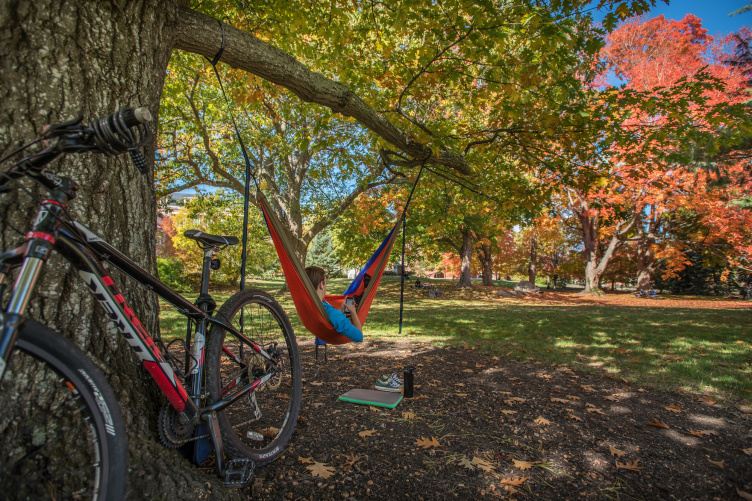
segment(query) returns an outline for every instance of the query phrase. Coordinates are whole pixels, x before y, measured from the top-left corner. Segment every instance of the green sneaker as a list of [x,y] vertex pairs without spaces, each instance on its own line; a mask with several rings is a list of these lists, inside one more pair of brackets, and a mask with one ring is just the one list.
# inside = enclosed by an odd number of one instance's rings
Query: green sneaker
[[403,388],[403,383],[396,374],[392,373],[391,375],[387,376],[383,376],[375,382],[375,389],[378,390],[390,392],[401,392]]

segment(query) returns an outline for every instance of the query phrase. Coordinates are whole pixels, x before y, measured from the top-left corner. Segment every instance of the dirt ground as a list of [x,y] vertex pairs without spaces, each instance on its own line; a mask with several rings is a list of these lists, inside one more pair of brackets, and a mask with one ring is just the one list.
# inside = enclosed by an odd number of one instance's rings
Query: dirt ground
[[[659,392],[620,380],[529,360],[523,362],[485,355],[466,349],[437,348],[418,344],[395,344],[379,341],[328,347],[328,362],[316,361],[312,341],[300,340],[304,382],[301,418],[286,453],[271,465],[258,469],[248,493],[252,499],[474,499],[495,497],[517,499],[642,499],[711,500],[752,499],[752,408],[720,403],[697,394]],[[340,402],[337,397],[353,388],[371,388],[379,375],[400,372],[405,364],[416,366],[415,397],[403,400],[394,410]]]

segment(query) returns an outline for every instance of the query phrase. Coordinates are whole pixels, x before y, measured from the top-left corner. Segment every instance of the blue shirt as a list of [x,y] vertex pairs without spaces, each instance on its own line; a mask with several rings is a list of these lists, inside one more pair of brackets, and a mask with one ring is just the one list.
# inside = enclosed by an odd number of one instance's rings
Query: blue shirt
[[341,334],[356,342],[362,342],[363,338],[362,332],[356,328],[346,316],[342,312],[325,302],[323,302],[324,307],[335,330]]

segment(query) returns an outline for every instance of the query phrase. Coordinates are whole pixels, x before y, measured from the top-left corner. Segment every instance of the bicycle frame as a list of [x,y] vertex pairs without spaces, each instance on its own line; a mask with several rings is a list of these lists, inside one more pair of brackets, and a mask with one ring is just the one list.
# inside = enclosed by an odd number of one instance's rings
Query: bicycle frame
[[[37,282],[40,270],[52,247],[74,266],[87,287],[94,295],[166,397],[185,422],[197,423],[206,416],[223,409],[272,378],[276,372],[276,363],[266,351],[233,327],[195,305],[143,269],[104,240],[79,223],[65,218],[61,203],[54,200],[43,200],[33,231],[27,233],[27,240],[22,246],[0,254],[0,286],[4,286],[3,282],[12,265],[22,264],[7,309],[0,318],[3,329],[0,333],[1,377],[32,291]],[[197,352],[191,355],[197,364],[187,369],[193,381],[190,395],[165,359],[103,266],[104,261],[109,263],[177,308],[182,315],[197,322],[196,335],[193,345]],[[229,396],[207,406],[200,407],[200,384],[203,361],[204,340],[208,324],[219,325],[273,364],[271,370],[261,378],[247,384]]]

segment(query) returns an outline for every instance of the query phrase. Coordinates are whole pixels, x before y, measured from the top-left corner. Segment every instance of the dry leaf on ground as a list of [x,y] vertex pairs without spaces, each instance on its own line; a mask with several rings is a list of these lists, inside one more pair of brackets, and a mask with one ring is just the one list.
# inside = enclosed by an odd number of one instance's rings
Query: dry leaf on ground
[[313,465],[307,467],[307,469],[311,471],[312,476],[317,477],[321,477],[327,479],[334,475],[335,468],[328,466],[324,463],[315,462]]
[[613,447],[614,446],[609,446],[610,453],[612,456],[616,456],[620,458],[625,455],[625,451],[620,450]]
[[592,385],[581,385],[581,388],[587,392],[590,393],[598,392],[597,391]]
[[300,456],[298,456],[299,463],[300,462],[304,464],[312,464],[316,462],[310,457],[305,458]]
[[346,454],[341,454],[339,455],[343,457],[348,460],[347,461],[343,467],[344,469],[348,469],[352,467],[355,463],[361,459],[360,456],[358,456],[353,453],[352,453],[348,455]]
[[752,447],[745,449],[741,449],[742,452],[747,455],[752,456]]
[[532,462],[516,460],[513,459],[514,466],[524,471],[524,470],[531,469],[537,463]]
[[475,470],[476,467],[470,460],[463,456],[461,460],[460,459],[460,464],[466,468],[471,470]]
[[518,487],[528,480],[528,477],[505,477],[500,480],[499,483],[502,484]]
[[472,463],[485,472],[490,472],[494,471],[495,467],[492,463],[482,458],[474,457]]
[[527,401],[525,398],[517,397],[512,397],[508,398],[503,401],[508,405],[512,405],[515,403],[523,403]]
[[638,466],[639,459],[629,463],[620,463],[617,459],[616,463],[616,467],[619,469],[624,469],[632,471],[638,472],[643,469],[644,469],[644,467]]
[[369,410],[373,412],[381,412],[382,410],[381,408],[373,406],[369,406]]
[[690,429],[690,430],[685,431],[685,434],[693,436],[700,438],[703,438],[704,435],[703,435],[702,431],[698,430],[694,430]]
[[737,493],[741,498],[746,500],[748,501],[752,501],[752,494],[749,493],[745,491],[741,491],[741,490],[737,488]]
[[580,400],[580,397],[572,395],[566,395],[566,398],[572,400]]
[[711,460],[708,456],[708,461],[712,464],[718,466],[719,468],[723,468],[724,466],[724,460],[718,461]]
[[320,381],[318,382],[311,382],[310,384],[314,386],[321,386],[325,383]]
[[534,421],[535,424],[540,425],[547,426],[545,425],[549,425],[552,423],[550,421],[541,416],[538,416]]
[[554,397],[552,397],[551,400],[551,402],[560,403],[567,403],[568,405],[569,401],[568,400]]
[[714,405],[718,402],[711,397],[706,395],[704,395],[697,400],[705,405],[712,406]]
[[375,430],[368,430],[359,432],[358,435],[361,437],[368,437],[372,436],[377,433],[377,430],[373,429]]
[[668,429],[671,429],[668,425],[661,421],[656,418],[653,418],[653,421],[645,423],[648,424],[646,425],[657,427]]
[[576,421],[583,421],[583,419],[571,413],[568,413],[567,416],[571,419],[575,420]]
[[427,449],[431,447],[437,447],[440,445],[438,441],[435,437],[431,437],[431,439],[426,438],[422,437],[415,441],[415,445]]
[[675,413],[680,413],[684,411],[678,406],[674,404],[670,404],[672,405],[666,406],[663,408],[667,410]]
[[517,411],[505,409],[502,409],[501,412],[507,415],[516,414],[517,412]]
[[402,412],[402,415],[403,419],[413,419],[415,418],[415,414],[411,412]]
[[596,413],[602,415],[606,415],[600,408],[594,407],[589,407],[588,406],[587,411],[591,413]]

